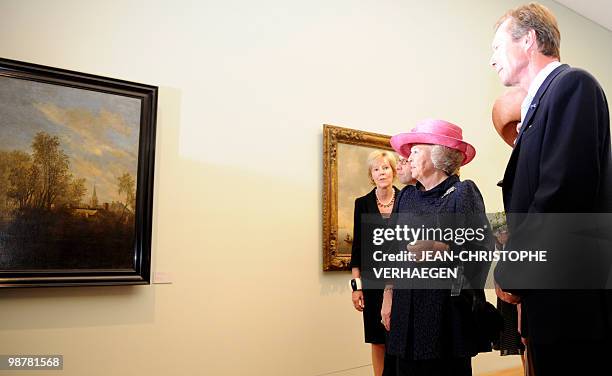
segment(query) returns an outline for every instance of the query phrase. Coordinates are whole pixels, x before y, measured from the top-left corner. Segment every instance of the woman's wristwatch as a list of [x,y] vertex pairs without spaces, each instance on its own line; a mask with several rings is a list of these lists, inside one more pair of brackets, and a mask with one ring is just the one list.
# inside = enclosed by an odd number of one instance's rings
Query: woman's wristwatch
[[355,278],[350,280],[350,284],[352,289],[352,291],[361,291],[362,289],[361,278]]

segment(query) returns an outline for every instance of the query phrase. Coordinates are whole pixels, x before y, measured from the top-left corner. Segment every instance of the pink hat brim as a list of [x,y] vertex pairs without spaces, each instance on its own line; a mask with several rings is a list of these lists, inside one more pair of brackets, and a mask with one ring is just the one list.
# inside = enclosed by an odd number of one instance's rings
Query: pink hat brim
[[437,144],[446,146],[459,151],[464,155],[464,159],[461,165],[463,166],[472,161],[476,153],[475,148],[470,144],[464,141],[451,137],[429,133],[409,132],[411,133],[402,133],[391,137],[390,141],[391,145],[396,152],[405,158],[408,158],[411,152],[410,150],[413,144]]

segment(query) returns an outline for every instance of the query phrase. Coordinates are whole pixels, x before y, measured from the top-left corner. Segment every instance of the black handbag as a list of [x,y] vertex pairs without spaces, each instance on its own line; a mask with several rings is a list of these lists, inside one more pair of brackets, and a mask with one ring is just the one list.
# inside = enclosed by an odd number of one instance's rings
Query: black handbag
[[[499,340],[500,333],[502,332],[504,325],[503,317],[494,305],[485,300],[484,290],[464,290],[472,296],[472,312],[477,332],[477,338],[480,346],[482,346],[484,351],[490,351],[492,342]],[[485,347],[489,350],[484,350]]]
[[501,314],[494,305],[486,301],[482,302],[475,302],[473,309],[474,318],[484,338],[491,342],[498,340],[503,328],[504,321]]

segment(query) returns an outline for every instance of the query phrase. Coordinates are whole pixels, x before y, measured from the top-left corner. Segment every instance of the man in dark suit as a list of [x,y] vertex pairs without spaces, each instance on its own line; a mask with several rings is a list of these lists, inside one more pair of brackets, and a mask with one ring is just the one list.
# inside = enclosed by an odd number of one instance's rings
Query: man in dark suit
[[[519,86],[528,93],[521,107],[521,127],[503,178],[503,199],[508,218],[510,237],[507,249],[517,249],[534,244],[533,237],[546,238],[551,229],[541,227],[546,221],[541,217],[555,213],[604,213],[610,211],[605,202],[609,193],[610,149],[610,128],[608,107],[604,92],[594,77],[585,71],[560,63],[560,35],[554,15],[546,7],[533,3],[509,11],[498,22],[493,44],[493,53],[490,63],[505,86]],[[529,353],[533,361],[536,376],[601,374],[601,370],[610,369],[607,358],[612,351],[612,301],[609,290],[603,290],[605,283],[592,285],[590,289],[565,289],[537,286],[517,286],[517,278],[533,277],[533,265],[503,262],[495,269],[496,293],[501,299],[510,303],[522,302],[523,320],[522,335],[528,339]],[[582,237],[588,245],[574,242],[572,257],[603,243],[592,237]],[[550,274],[563,275],[557,268]],[[602,259],[598,266],[607,264]],[[580,265],[580,255],[575,261]],[[592,271],[582,270],[585,275]]]

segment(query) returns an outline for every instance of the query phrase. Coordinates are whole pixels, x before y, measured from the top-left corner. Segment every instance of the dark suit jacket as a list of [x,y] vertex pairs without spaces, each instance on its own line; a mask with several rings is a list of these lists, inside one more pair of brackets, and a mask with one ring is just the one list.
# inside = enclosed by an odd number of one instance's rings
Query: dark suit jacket
[[[503,200],[508,219],[510,238],[506,249],[519,249],[527,244],[525,240],[537,236],[543,227],[542,219],[534,215],[516,215],[516,213],[593,213],[610,211],[605,203],[609,193],[610,163],[611,158],[609,112],[604,92],[596,80],[586,71],[562,65],[551,73],[538,90],[526,115],[504,175],[503,184]],[[527,335],[532,342],[551,343],[570,339],[600,339],[610,328],[612,312],[610,294],[602,290],[525,290],[513,290],[522,296],[524,317],[529,328]],[[495,271],[495,279],[503,289],[523,273],[527,273],[526,265],[499,263]]]

